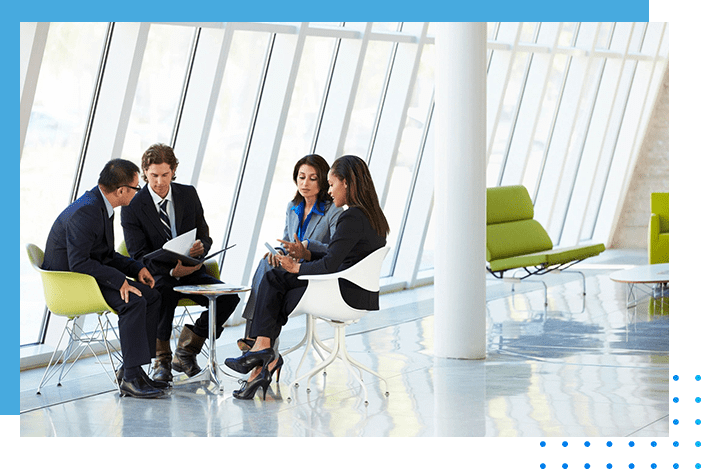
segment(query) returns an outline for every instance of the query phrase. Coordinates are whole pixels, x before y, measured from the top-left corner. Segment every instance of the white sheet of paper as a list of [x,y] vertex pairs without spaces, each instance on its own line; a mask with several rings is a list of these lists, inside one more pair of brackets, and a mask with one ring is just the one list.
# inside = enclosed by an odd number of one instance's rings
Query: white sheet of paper
[[163,249],[165,249],[183,255],[189,256],[190,249],[195,241],[196,232],[196,228],[195,228],[170,240],[163,245]]

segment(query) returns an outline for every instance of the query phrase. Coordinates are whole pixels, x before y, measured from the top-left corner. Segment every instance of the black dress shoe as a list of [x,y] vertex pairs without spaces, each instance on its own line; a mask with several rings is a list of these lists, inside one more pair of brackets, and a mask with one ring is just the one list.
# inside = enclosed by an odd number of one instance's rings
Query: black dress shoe
[[156,389],[165,389],[170,387],[171,386],[169,382],[165,381],[159,381],[151,379],[140,367],[140,373],[145,382]]
[[[139,373],[141,378],[149,385],[157,389],[165,389],[171,387],[170,383],[152,380],[143,370],[140,366],[139,369]],[[118,383],[122,381],[124,374],[124,370],[121,366],[117,371],[117,377]]]
[[247,374],[254,368],[257,366],[263,366],[267,367],[268,364],[274,360],[276,355],[274,350],[271,348],[260,350],[255,352],[251,351],[245,353],[239,357],[235,358],[227,358],[225,361],[225,365],[237,372],[243,374]]
[[140,376],[132,380],[122,379],[119,386],[120,390],[120,396],[128,396],[140,398],[158,398],[164,396],[165,392],[161,389],[157,389],[151,386]]

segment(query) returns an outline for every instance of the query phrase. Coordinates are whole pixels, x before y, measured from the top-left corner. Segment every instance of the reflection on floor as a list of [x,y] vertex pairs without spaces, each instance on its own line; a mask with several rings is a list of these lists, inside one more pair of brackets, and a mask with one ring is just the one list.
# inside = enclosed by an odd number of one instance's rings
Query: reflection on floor
[[[488,355],[486,360],[438,359],[433,356],[433,286],[381,296],[382,310],[349,328],[348,349],[358,360],[376,370],[388,380],[390,396],[384,397],[384,385],[366,374],[370,403],[364,406],[361,389],[339,361],[328,368],[326,376],[313,377],[309,393],[304,386],[289,389],[302,350],[287,355],[278,386],[274,382],[264,402],[260,392],[253,401],[239,401],[230,396],[241,376],[224,376],[224,394],[213,394],[202,388],[172,390],[166,398],[155,400],[120,398],[94,359],[83,359],[59,389],[52,380],[38,397],[34,392],[43,370],[22,371],[20,382],[20,436],[510,436],[663,437],[669,435],[668,382],[668,310],[644,302],[627,311],[625,286],[607,278],[614,269],[645,263],[644,251],[610,251],[582,265],[586,278],[586,298],[581,296],[581,277],[574,275],[548,275],[548,310],[543,309],[543,288],[538,284],[518,284],[513,295],[509,286],[488,279]],[[234,341],[242,335],[242,326],[227,328],[217,347],[219,361],[238,354]],[[304,332],[303,318],[293,318],[283,331],[281,350],[296,343]],[[331,329],[320,327],[322,338],[331,338]],[[316,358],[310,354],[305,362],[305,370]]]

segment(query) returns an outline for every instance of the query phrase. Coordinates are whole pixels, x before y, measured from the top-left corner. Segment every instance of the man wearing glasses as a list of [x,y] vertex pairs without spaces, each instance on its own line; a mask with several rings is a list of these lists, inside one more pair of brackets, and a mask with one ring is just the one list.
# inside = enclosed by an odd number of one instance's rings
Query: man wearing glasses
[[[195,187],[174,182],[178,161],[171,147],[163,144],[154,144],[147,149],[142,157],[143,178],[149,185],[134,197],[130,204],[121,210],[121,219],[127,250],[130,256],[143,262],[154,275],[156,289],[161,293],[162,303],[156,342],[156,360],[154,366],[153,379],[158,382],[168,382],[173,380],[171,369],[192,377],[201,371],[196,359],[209,332],[208,310],[203,311],[193,325],[187,325],[183,328],[173,357],[170,347],[170,340],[175,309],[180,298],[187,298],[207,308],[208,299],[200,295],[188,295],[173,291],[174,286],[223,283],[216,278],[207,274],[201,263],[190,267],[183,265],[181,261],[174,262],[155,259],[145,259],[144,256],[163,247],[165,243],[179,235],[196,229],[196,239],[189,252],[190,257],[202,258],[209,252],[212,242],[201,203]],[[216,339],[222,334],[224,324],[239,302],[238,295],[225,295],[217,298],[216,319]]]
[[113,214],[116,207],[127,206],[139,189],[138,184],[139,168],[129,160],[113,159],[108,162],[100,174],[97,185],[66,208],[53,224],[47,240],[43,269],[77,272],[94,276],[105,300],[118,314],[118,322],[123,360],[123,365],[118,373],[119,385],[122,395],[144,398],[160,397],[164,395],[164,386],[149,379],[141,366],[150,362],[155,353],[157,319],[161,305],[160,295],[154,288],[154,279],[149,271],[142,263],[121,255],[114,250]]

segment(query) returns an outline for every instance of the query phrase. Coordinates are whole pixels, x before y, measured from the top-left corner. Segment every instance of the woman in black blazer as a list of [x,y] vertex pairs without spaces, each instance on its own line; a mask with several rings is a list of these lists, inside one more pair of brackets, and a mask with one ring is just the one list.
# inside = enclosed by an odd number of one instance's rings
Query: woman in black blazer
[[[252,371],[248,381],[243,383],[241,388],[233,393],[234,397],[241,399],[252,399],[259,387],[263,387],[264,397],[279,359],[272,347],[288,317],[302,297],[308,282],[298,279],[299,275],[331,273],[343,270],[357,263],[371,253],[385,245],[390,228],[381,208],[367,164],[357,156],[348,155],[338,158],[333,164],[328,174],[329,192],[336,207],[349,206],[338,218],[336,229],[325,253],[311,251],[311,260],[301,264],[291,256],[276,256],[283,270],[277,269],[269,271],[261,282],[255,304],[255,313],[251,326],[250,335],[256,339],[252,349],[237,358],[226,358],[225,365],[240,373],[246,374]],[[344,280],[340,285],[342,296],[353,308],[375,310],[379,309],[378,293],[364,290]],[[295,243],[282,243],[288,251],[295,250]]]

